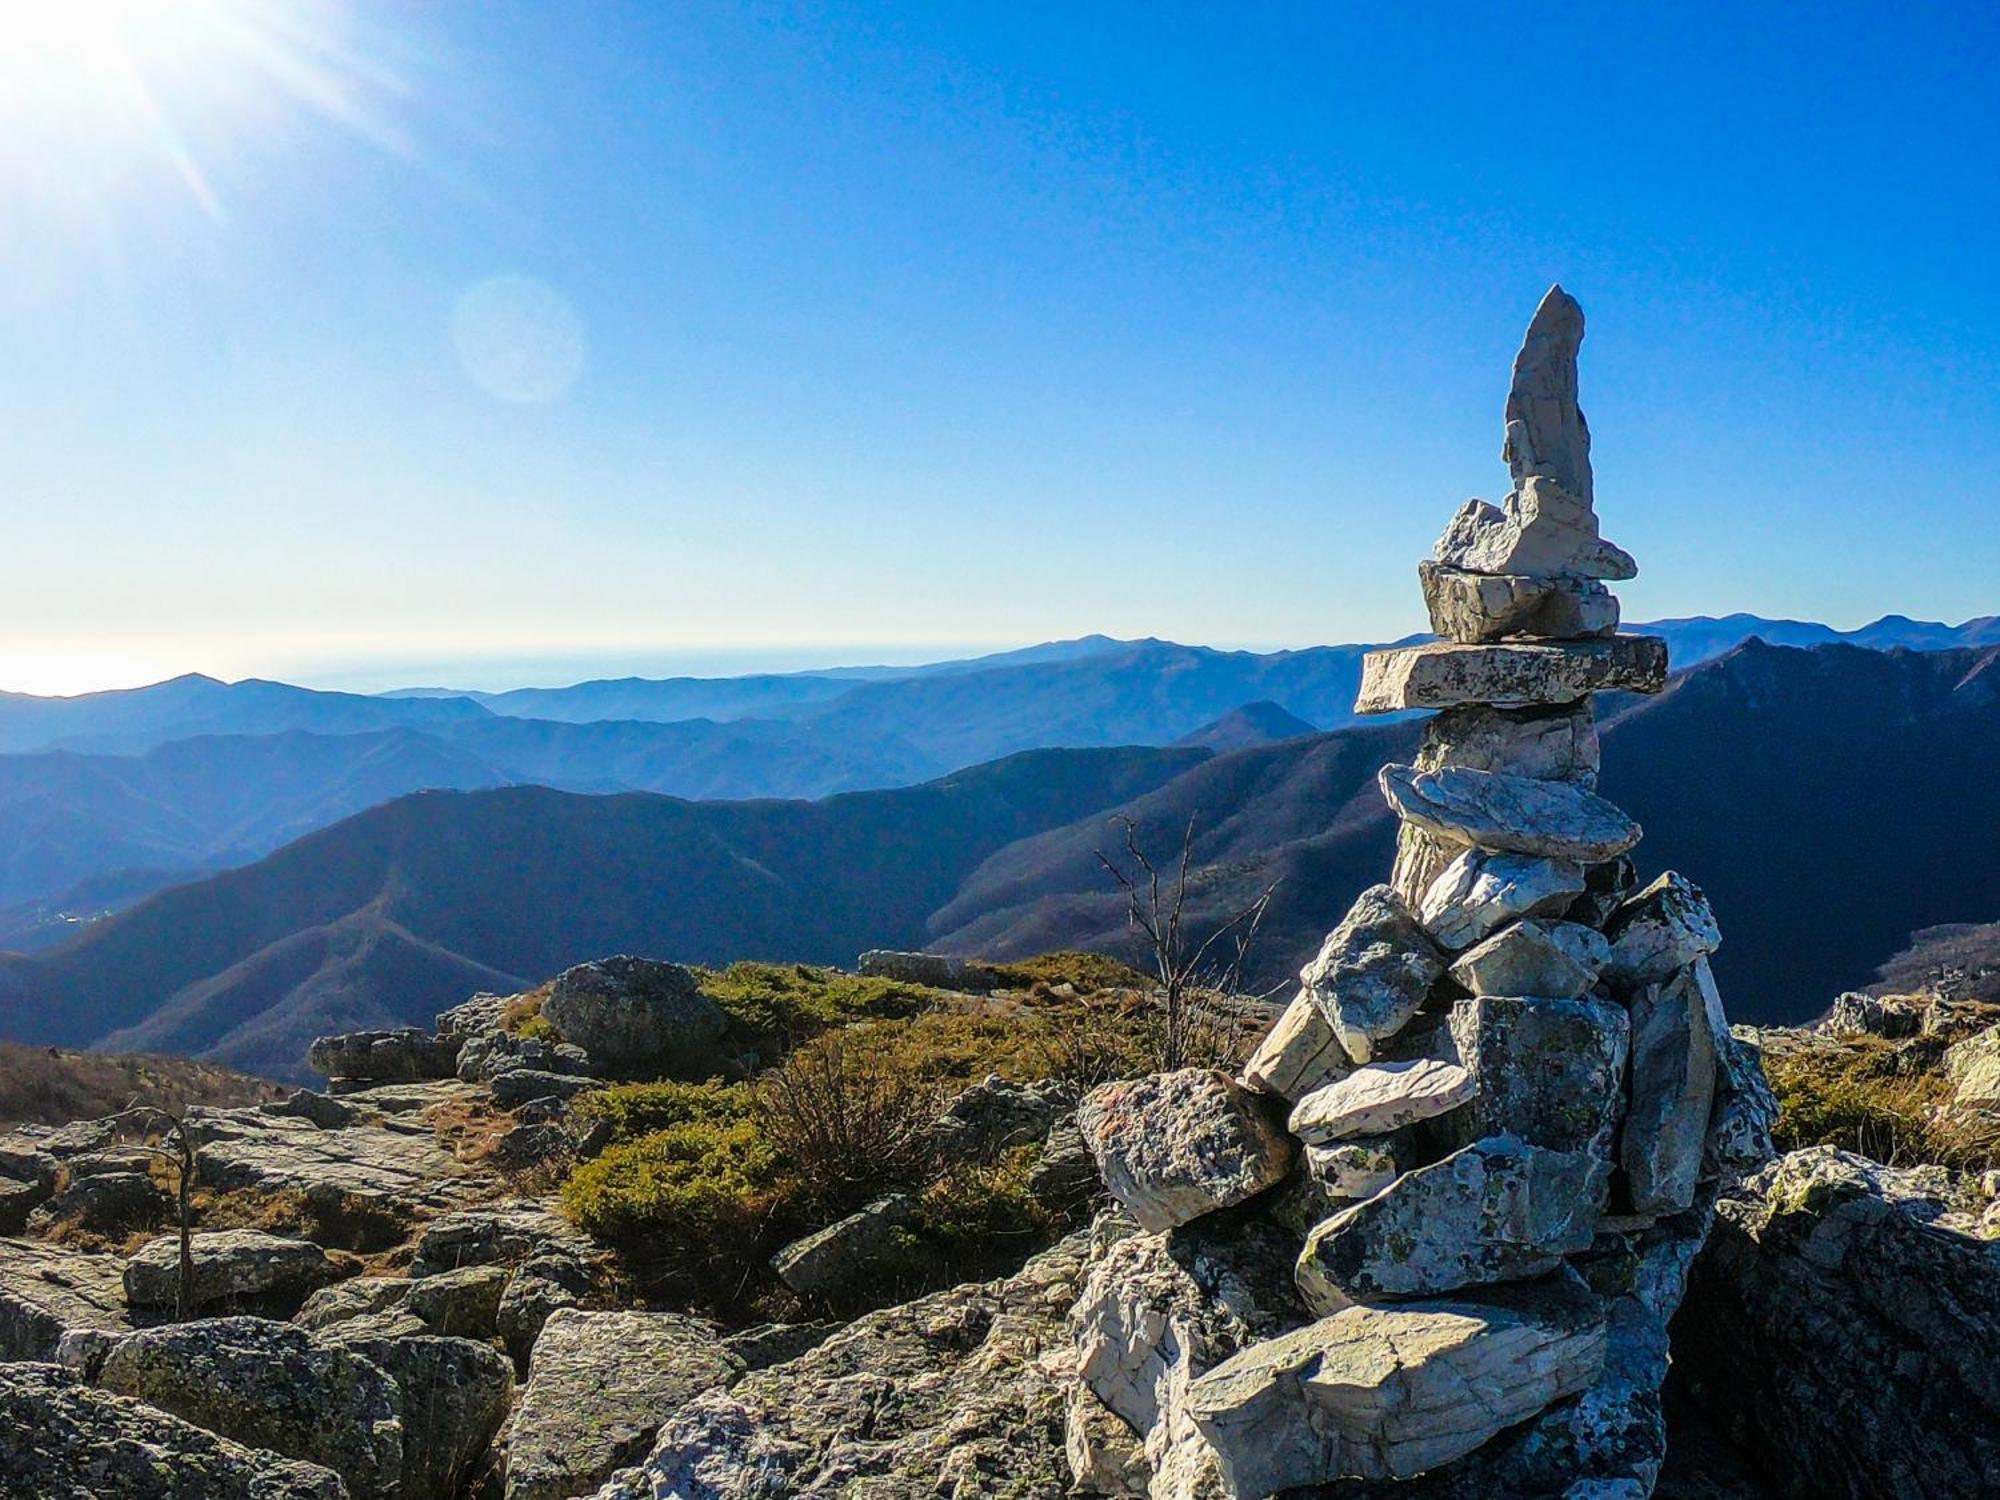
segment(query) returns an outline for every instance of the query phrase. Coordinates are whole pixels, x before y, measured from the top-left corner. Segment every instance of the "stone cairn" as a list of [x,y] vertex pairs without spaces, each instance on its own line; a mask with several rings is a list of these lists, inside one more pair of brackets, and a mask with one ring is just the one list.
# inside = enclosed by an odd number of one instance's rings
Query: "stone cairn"
[[1392,879],[1363,892],[1301,975],[1302,988],[1238,1076],[1197,1068],[1103,1086],[1085,1100],[1078,1124],[1126,1217],[1100,1221],[1094,1264],[1071,1316],[1080,1372],[1067,1415],[1070,1460],[1081,1489],[1153,1497],[1323,1495],[1641,1497],[1650,1494],[1665,1450],[1659,1391],[1668,1363],[1667,1326],[1710,1224],[1717,1187],[1767,1160],[1773,1108],[1754,1049],[1731,1037],[1708,963],[1720,934],[1702,892],[1676,873],[1639,887],[1630,857],[1641,828],[1595,790],[1600,762],[1593,693],[1662,691],[1668,670],[1663,640],[1617,633],[1619,609],[1605,582],[1635,576],[1633,558],[1598,534],[1586,422],[1576,400],[1582,309],[1557,286],[1538,307],[1514,367],[1503,446],[1513,488],[1501,506],[1468,501],[1418,570],[1437,642],[1368,654],[1358,711],[1431,710],[1414,764],[1384,766],[1379,788],[1401,822]]

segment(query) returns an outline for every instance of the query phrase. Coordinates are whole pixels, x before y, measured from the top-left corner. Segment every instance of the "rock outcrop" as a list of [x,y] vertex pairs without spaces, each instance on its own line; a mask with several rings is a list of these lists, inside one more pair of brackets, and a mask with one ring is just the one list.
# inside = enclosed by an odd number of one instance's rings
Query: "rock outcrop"
[[[1444,710],[1425,728],[1416,763],[1383,768],[1380,790],[1401,824],[1391,880],[1362,894],[1301,976],[1302,990],[1241,1074],[1241,1098],[1221,1076],[1185,1072],[1107,1086],[1085,1098],[1079,1117],[1111,1193],[1144,1230],[1101,1255],[1072,1314],[1080,1383],[1066,1410],[1072,1475],[1080,1487],[1173,1500],[1292,1491],[1520,1500],[1550,1495],[1644,1500],[1661,1471],[1667,1332],[1720,1191],[1768,1157],[1771,1102],[1754,1054],[1731,1038],[1706,960],[1720,939],[1700,891],[1677,874],[1633,890],[1637,822],[1598,794],[1593,693],[1661,690],[1666,676],[1663,641],[1615,634],[1617,607],[1602,580],[1632,577],[1636,565],[1598,532],[1587,427],[1575,399],[1582,312],[1558,287],[1535,314],[1508,399],[1505,451],[1515,485],[1503,504],[1467,503],[1419,572],[1440,643],[1369,653],[1357,711]],[[1281,1293],[1266,1269],[1274,1239],[1291,1265]]]

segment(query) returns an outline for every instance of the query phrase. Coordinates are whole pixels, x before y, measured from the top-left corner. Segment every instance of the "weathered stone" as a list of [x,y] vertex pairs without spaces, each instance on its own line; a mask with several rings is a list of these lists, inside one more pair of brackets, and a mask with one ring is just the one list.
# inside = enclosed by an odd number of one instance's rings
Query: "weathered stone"
[[297,1089],[283,1100],[263,1103],[257,1107],[263,1113],[275,1116],[303,1119],[323,1130],[339,1130],[355,1125],[363,1118],[364,1110],[348,1100],[307,1089]]
[[39,1182],[53,1186],[58,1170],[58,1159],[33,1138],[19,1135],[0,1135],[0,1179],[24,1182]]
[[1619,604],[1600,581],[1582,578],[1480,573],[1425,559],[1419,563],[1419,575],[1433,632],[1444,639],[1464,643],[1481,643],[1510,638],[1579,639],[1615,634],[1619,619]]
[[1473,1098],[1478,1086],[1470,1071],[1456,1062],[1432,1057],[1367,1064],[1345,1077],[1302,1098],[1291,1112],[1287,1127],[1309,1146],[1353,1137],[1382,1135],[1457,1108]]
[[1101,1190],[1102,1184],[1095,1161],[1075,1122],[1073,1113],[1052,1126],[1043,1142],[1041,1153],[1029,1171],[1027,1186],[1030,1194],[1039,1204],[1060,1214],[1066,1214],[1082,1207]]
[[120,1234],[155,1225],[166,1216],[171,1200],[145,1171],[106,1171],[72,1177],[61,1189],[31,1213],[31,1227],[41,1231],[62,1220],[98,1234]]
[[591,1077],[516,1068],[500,1073],[491,1080],[492,1101],[497,1108],[511,1110],[534,1101],[549,1099],[570,1099],[581,1093],[605,1087],[604,1082]]
[[1537,307],[1516,357],[1504,414],[1505,432],[1502,455],[1517,486],[1532,475],[1549,476],[1588,506],[1594,503],[1589,430],[1579,403],[1577,360],[1586,325],[1581,306],[1558,285],[1552,286]]
[[1501,708],[1483,704],[1468,704],[1440,710],[1426,721],[1415,760],[1418,771],[1429,772],[1452,766],[1573,783],[1594,789],[1602,757],[1592,703],[1587,697],[1564,705],[1523,708]]
[[663,1422],[705,1389],[731,1384],[743,1371],[742,1363],[722,1349],[714,1326],[676,1314],[632,1312],[589,1313],[564,1308],[552,1313],[534,1347],[530,1375],[509,1430],[505,1500],[562,1500],[586,1493],[647,1452]]
[[1846,992],[1837,997],[1827,1016],[1819,1024],[1818,1029],[1832,1036],[1871,1035],[1897,1039],[1918,1035],[1922,1029],[1924,1014],[1922,1008],[1906,999],[1878,997],[1859,992]]
[[1968,1496],[2000,1493],[2000,1260],[2000,1245],[1944,1229],[1955,1184],[1936,1169],[1896,1170],[1824,1146],[1791,1153],[1724,1198],[1674,1328],[1674,1364],[1696,1399],[1746,1441],[1786,1495],[1854,1500],[1889,1495]]
[[1444,968],[1444,958],[1408,907],[1387,884],[1365,889],[1300,975],[1304,989],[1351,1059],[1364,1063],[1374,1056],[1379,1042],[1396,1034],[1414,1015]]
[[1216,1220],[1166,1234],[1132,1236],[1109,1245],[1094,1263],[1069,1316],[1080,1380],[1109,1410],[1141,1436],[1156,1495],[1196,1494],[1203,1473],[1212,1473],[1213,1456],[1189,1419],[1188,1390],[1197,1378],[1238,1351],[1298,1323],[1305,1314],[1290,1278],[1296,1240],[1265,1223]]
[[1362,714],[1479,704],[1515,707],[1569,703],[1599,691],[1659,692],[1666,686],[1667,644],[1657,636],[1617,635],[1593,640],[1558,643],[1517,642],[1474,645],[1439,643],[1371,651],[1364,656],[1362,680],[1355,711]]
[[728,1335],[722,1341],[726,1351],[743,1361],[748,1370],[761,1370],[796,1358],[817,1347],[846,1326],[842,1321],[828,1319],[801,1323],[771,1323],[755,1325]]
[[1624,1008],[1605,1000],[1478,997],[1457,1003],[1449,1023],[1457,1054],[1472,1075],[1478,1092],[1468,1105],[1441,1123],[1443,1136],[1454,1146],[1501,1134],[1515,1134],[1530,1146],[1585,1154],[1598,1166],[1594,1211],[1602,1209],[1623,1102],[1631,1023]]
[[1583,890],[1583,869],[1574,862],[1527,855],[1470,850],[1452,861],[1425,892],[1418,913],[1427,931],[1443,948],[1456,952],[1477,944],[1509,922],[1530,917],[1558,913]]
[[551,1252],[534,1255],[518,1264],[509,1278],[496,1308],[495,1327],[519,1370],[526,1371],[532,1349],[549,1316],[559,1308],[580,1306],[593,1290],[589,1270],[582,1260],[570,1254]]
[[1344,1478],[1403,1480],[1461,1458],[1505,1429],[1595,1382],[1603,1368],[1608,1340],[1602,1303],[1572,1276],[1460,1300],[1343,1309],[1301,1329],[1250,1346],[1196,1380],[1188,1398],[1194,1422],[1215,1451],[1231,1494],[1253,1497]]
[[924,1278],[933,1259],[909,1229],[916,1219],[916,1202],[909,1194],[891,1193],[828,1226],[787,1245],[771,1259],[772,1270],[798,1295],[816,1302],[850,1307],[871,1299],[879,1305]]
[[1716,1040],[1710,1017],[1721,1010],[1706,959],[1699,959],[1666,984],[1643,986],[1630,1001],[1632,1036],[1631,1100],[1621,1139],[1620,1155],[1633,1212],[1667,1214],[1689,1207],[1693,1202],[1708,1133],[1716,1082]]
[[1450,766],[1429,773],[1395,763],[1383,767],[1378,779],[1383,795],[1397,816],[1438,837],[1486,850],[1567,859],[1583,865],[1606,861],[1630,850],[1642,835],[1638,824],[1611,803],[1572,783]]
[[1772,1138],[1780,1110],[1764,1072],[1760,1052],[1755,1043],[1730,1029],[1720,1008],[1719,997],[1711,984],[1704,989],[1704,999],[1714,1001],[1707,1020],[1716,1044],[1717,1077],[1716,1094],[1702,1166],[1703,1174],[1733,1179],[1759,1171],[1777,1155]]
[[1076,1092],[1056,1078],[1028,1083],[1009,1081],[994,1073],[967,1087],[953,1098],[930,1129],[931,1151],[936,1160],[949,1162],[986,1161],[1014,1148],[1043,1141],[1059,1116],[1073,1110]]
[[1527,996],[1567,999],[1586,994],[1611,956],[1609,943],[1597,930],[1579,923],[1554,919],[1532,918],[1513,923],[1461,955],[1449,968],[1452,979],[1474,996]]
[[0,1239],[0,1361],[53,1361],[63,1335],[80,1329],[119,1333],[130,1330],[122,1283],[123,1261],[116,1256],[85,1253],[23,1240]]
[[1241,1080],[1250,1088],[1289,1103],[1349,1072],[1353,1064],[1308,991],[1301,990],[1265,1035],[1242,1069]]
[[517,1263],[552,1253],[583,1261],[593,1253],[592,1242],[560,1215],[551,1201],[513,1200],[495,1207],[460,1210],[431,1221],[419,1237],[410,1269],[411,1276],[425,1277],[467,1266]]
[[1469,1286],[1536,1277],[1556,1269],[1564,1256],[1590,1247],[1601,1202],[1602,1169],[1589,1153],[1547,1151],[1506,1135],[1479,1141],[1432,1165],[1403,1173],[1390,1188],[1323,1223],[1309,1237],[1298,1262],[1298,1285],[1309,1306],[1322,1315],[1370,1298],[1432,1296]]
[[869,950],[858,956],[857,971],[864,977],[887,979],[898,983],[950,990],[983,993],[1002,987],[1006,978],[997,967],[956,956],[891,950]]
[[1069,1389],[1064,1424],[1065,1450],[1075,1487],[1088,1494],[1149,1500],[1153,1486],[1152,1468],[1146,1457],[1143,1436],[1102,1402],[1086,1383],[1079,1381]]
[[1538,578],[1628,579],[1636,575],[1637,567],[1631,556],[1599,535],[1598,522],[1587,501],[1573,495],[1548,476],[1524,476],[1498,507],[1470,499],[1454,516],[1433,549],[1437,562],[1470,572]]
[[729,1020],[720,1007],[700,990],[698,975],[681,965],[628,956],[617,956],[579,965],[557,976],[541,1013],[565,1040],[583,1047],[590,1057],[614,1069],[697,1070],[708,1064]]
[[513,1371],[507,1360],[488,1345],[466,1338],[433,1336],[381,1337],[348,1323],[335,1331],[328,1340],[366,1358],[396,1382],[403,1435],[401,1472],[395,1500],[456,1500],[479,1469],[508,1411],[514,1391]]
[[1063,1392],[1075,1371],[1060,1329],[1060,1312],[1074,1297],[1084,1237],[1079,1234],[1037,1257],[1008,1281],[959,1287],[867,1315],[801,1358],[747,1376],[726,1391],[715,1388],[666,1413],[656,1446],[642,1466],[615,1477],[596,1500],[739,1500],[869,1495],[872,1500],[931,1500],[940,1495],[1060,1496],[1070,1483],[1062,1443]]
[[584,1049],[571,1043],[552,1041],[542,1037],[522,1036],[496,1029],[474,1034],[463,1042],[457,1054],[456,1077],[467,1082],[490,1083],[505,1073],[524,1068],[542,1074],[590,1077],[597,1071]]
[[1993,1109],[2000,1106],[2000,1024],[1950,1047],[1943,1057],[1943,1071],[1953,1085],[1952,1103],[1959,1108]]
[[320,1465],[339,1474],[357,1500],[396,1496],[403,1462],[403,1430],[398,1389],[390,1376],[368,1359],[287,1324],[249,1317],[230,1317],[165,1326],[129,1334],[110,1350],[98,1378],[105,1389],[138,1399],[240,1443]]
[[1697,886],[1676,872],[1668,871],[1620,904],[1609,917],[1604,930],[1612,945],[1611,957],[1604,970],[1604,978],[1614,985],[1627,988],[1662,982],[1719,947],[1722,939],[1709,903]]
[[[272,1192],[335,1192],[392,1210],[448,1207],[476,1189],[476,1179],[437,1144],[427,1129],[420,1137],[405,1130],[365,1124],[337,1130],[320,1129],[305,1119],[241,1112],[224,1119],[204,1116],[206,1128],[197,1156],[201,1184],[214,1189],[254,1189]],[[374,1100],[374,1091],[348,1096],[349,1101]],[[436,1085],[422,1083],[398,1087],[428,1088]]]
[[462,1044],[477,1034],[499,1030],[509,1007],[517,997],[482,992],[436,1015],[435,1028],[439,1036]]
[[0,1177],[0,1235],[18,1235],[26,1224],[31,1212],[51,1197],[52,1189],[48,1182]]
[[1323,1186],[1330,1197],[1338,1199],[1359,1200],[1373,1196],[1394,1183],[1400,1169],[1393,1136],[1383,1136],[1360,1140],[1344,1140],[1333,1143],[1306,1146],[1304,1154],[1307,1171]]
[[[198,1231],[191,1236],[192,1280],[189,1299],[195,1308],[267,1298],[300,1300],[335,1279],[339,1272],[324,1250],[310,1241],[284,1238],[252,1230]],[[179,1235],[167,1233],[151,1241],[127,1262],[123,1280],[127,1300],[134,1307],[171,1308],[175,1306],[180,1264]]]
[[50,1364],[0,1364],[0,1496],[8,1500],[352,1500],[348,1489],[333,1471],[228,1440],[145,1404],[84,1385]]
[[344,1322],[388,1311],[403,1306],[415,1282],[400,1276],[362,1276],[320,1288],[309,1295],[291,1321],[311,1331],[320,1331]]
[[367,1031],[316,1038],[307,1053],[308,1067],[327,1077],[387,1082],[452,1077],[457,1049],[453,1043],[413,1027],[393,1030]]
[[1245,1200],[1282,1180],[1291,1162],[1292,1143],[1265,1113],[1257,1098],[1218,1070],[1186,1069],[1103,1085],[1085,1098],[1078,1111],[1078,1125],[1110,1192],[1144,1229],[1162,1230]]

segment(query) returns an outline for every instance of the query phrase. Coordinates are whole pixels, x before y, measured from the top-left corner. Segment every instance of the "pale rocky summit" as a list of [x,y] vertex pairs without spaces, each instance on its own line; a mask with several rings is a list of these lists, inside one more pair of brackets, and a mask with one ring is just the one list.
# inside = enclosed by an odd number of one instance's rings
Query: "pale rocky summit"
[[1281,1181],[1296,1149],[1258,1097],[1219,1071],[1193,1068],[1103,1085],[1085,1098],[1078,1111],[1078,1125],[1107,1186],[1144,1229],[1162,1230],[1245,1200]]
[[[1664,641],[1616,634],[1618,607],[1603,580],[1633,577],[1636,565],[1598,529],[1587,428],[1575,397],[1581,310],[1557,287],[1535,314],[1507,403],[1505,450],[1514,486],[1501,505],[1465,505],[1418,572],[1440,642],[1368,653],[1357,711],[1435,709],[1412,764],[1384,767],[1380,789],[1400,824],[1390,881],[1363,894],[1301,976],[1304,987],[1243,1068],[1244,1084],[1291,1106],[1285,1136],[1232,1147],[1218,1121],[1242,1124],[1212,1080],[1193,1088],[1178,1074],[1121,1086],[1115,1133],[1085,1114],[1111,1194],[1149,1230],[1100,1255],[1074,1311],[1082,1387],[1069,1403],[1067,1453],[1080,1486],[1159,1500],[1245,1500],[1279,1491],[1405,1500],[1645,1500],[1664,1464],[1668,1331],[1719,1192],[1769,1158],[1773,1107],[1753,1048],[1731,1036],[1705,959],[1720,940],[1700,892],[1675,874],[1635,891],[1636,822],[1595,792],[1600,762],[1592,695],[1665,687]],[[1287,1167],[1290,1137],[1302,1147],[1276,1191],[1258,1194],[1226,1168]],[[1287,1296],[1262,1272],[1273,1236],[1293,1250]]]

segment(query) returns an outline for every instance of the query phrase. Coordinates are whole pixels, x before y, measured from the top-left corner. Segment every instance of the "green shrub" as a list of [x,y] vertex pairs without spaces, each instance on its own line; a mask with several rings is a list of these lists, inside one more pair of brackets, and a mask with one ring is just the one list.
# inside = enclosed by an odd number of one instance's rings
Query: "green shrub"
[[1158,982],[1121,961],[1106,955],[1076,950],[1065,950],[1048,953],[997,967],[1005,982],[1024,988],[1069,984],[1080,992],[1152,988]]
[[748,1118],[752,1103],[749,1089],[742,1084],[662,1082],[624,1084],[579,1095],[572,1109],[582,1124],[601,1118],[611,1122],[613,1143],[625,1143],[644,1135],[688,1124],[728,1124]]
[[646,1241],[654,1251],[683,1252],[697,1262],[739,1246],[749,1250],[757,1240],[760,1221],[769,1221],[784,1196],[774,1154],[753,1120],[690,1121],[613,1145],[596,1158],[577,1167],[561,1190],[565,1213],[583,1229],[616,1245]]
[[1029,1181],[1040,1148],[1026,1145],[990,1163],[957,1165],[928,1184],[920,1195],[917,1228],[954,1265],[970,1269],[998,1262],[1018,1261],[1023,1253],[1060,1227],[1059,1221],[1031,1195]]
[[829,1028],[860,1020],[910,1017],[946,996],[941,992],[886,980],[851,975],[815,965],[739,962],[719,971],[702,971],[701,989],[729,1015],[742,1041],[765,1055],[805,1040]]
[[1902,1054],[1889,1044],[1854,1042],[1840,1049],[1809,1049],[1765,1059],[1766,1073],[1781,1109],[1773,1137],[1781,1152],[1816,1145],[1831,1145],[1894,1166],[1932,1164],[1965,1170],[1983,1170],[2000,1161],[2000,1131],[1973,1115],[1947,1109],[1951,1085],[1937,1072],[1903,1070]]

